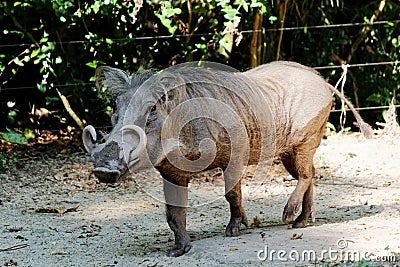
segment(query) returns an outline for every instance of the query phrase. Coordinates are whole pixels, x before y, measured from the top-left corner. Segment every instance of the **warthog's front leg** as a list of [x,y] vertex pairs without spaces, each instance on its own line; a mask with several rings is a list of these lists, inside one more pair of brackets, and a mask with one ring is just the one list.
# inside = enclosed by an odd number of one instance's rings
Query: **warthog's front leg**
[[174,233],[175,239],[175,243],[174,247],[167,252],[167,255],[171,257],[177,257],[182,255],[189,251],[191,247],[190,238],[186,230],[186,217],[187,207],[182,207],[172,206],[167,204],[166,209],[167,221],[169,226]]
[[231,215],[230,220],[226,228],[225,235],[228,236],[238,236],[240,233],[241,223],[248,227],[247,217],[244,210],[242,206],[242,201],[241,182],[239,181],[225,196],[230,206],[230,211]]
[[168,224],[171,229],[174,233],[175,240],[175,244],[173,248],[168,251],[167,255],[173,257],[177,257],[182,255],[190,250],[191,246],[190,242],[190,238],[186,230],[187,201],[188,195],[187,181],[185,181],[179,185],[172,183],[164,179],[164,191],[166,203],[166,215]]

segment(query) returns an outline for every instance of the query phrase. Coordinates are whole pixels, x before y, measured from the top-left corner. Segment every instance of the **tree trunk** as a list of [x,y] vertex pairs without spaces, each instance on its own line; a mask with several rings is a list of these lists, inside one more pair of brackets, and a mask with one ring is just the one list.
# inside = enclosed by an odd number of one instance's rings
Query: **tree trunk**
[[253,68],[261,64],[261,54],[262,34],[262,25],[263,17],[261,12],[257,11],[255,15],[255,17],[253,25],[253,33],[251,41],[250,54],[250,67]]

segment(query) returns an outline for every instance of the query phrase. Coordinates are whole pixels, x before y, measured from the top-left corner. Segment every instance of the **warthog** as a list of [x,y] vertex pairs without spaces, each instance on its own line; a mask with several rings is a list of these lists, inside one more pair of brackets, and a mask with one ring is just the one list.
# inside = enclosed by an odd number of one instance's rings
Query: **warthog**
[[[179,256],[190,250],[191,244],[186,228],[188,184],[191,177],[203,171],[219,167],[224,171],[225,197],[229,203],[231,216],[225,232],[226,236],[238,236],[242,224],[248,224],[245,212],[242,206],[241,180],[246,166],[256,164],[261,160],[279,156],[286,169],[298,182],[283,211],[283,221],[296,227],[305,227],[310,219],[314,218],[313,189],[312,180],[314,176],[313,156],[324,134],[332,103],[332,92],[344,100],[353,112],[362,131],[368,137],[372,136],[371,128],[364,122],[348,100],[311,68],[292,62],[281,61],[263,65],[242,73],[231,71],[226,67],[215,64],[185,65],[171,68],[157,73],[146,71],[129,77],[124,71],[108,67],[101,67],[96,72],[96,83],[99,88],[105,88],[114,101],[116,109],[111,118],[113,128],[102,143],[96,145],[96,130],[88,125],[83,132],[83,142],[94,163],[94,173],[101,182],[115,182],[130,170],[137,170],[141,167],[152,165],[158,170],[163,178],[167,221],[175,236],[175,246],[168,252],[168,256]],[[301,206],[301,214],[294,218]]]

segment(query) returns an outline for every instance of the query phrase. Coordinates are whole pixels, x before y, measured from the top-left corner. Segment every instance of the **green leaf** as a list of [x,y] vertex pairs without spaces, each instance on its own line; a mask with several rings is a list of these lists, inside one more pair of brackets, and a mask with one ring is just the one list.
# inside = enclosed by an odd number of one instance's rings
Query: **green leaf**
[[37,84],[37,87],[40,92],[45,93],[47,88],[46,89],[46,84]]
[[7,107],[10,108],[14,107],[16,103],[17,102],[9,101],[7,103]]
[[232,35],[229,33],[228,33],[223,36],[223,37],[219,42],[219,46],[218,53],[219,53],[227,58],[229,58],[229,53],[231,52],[233,44],[233,35]]
[[15,110],[10,110],[7,115],[7,118],[10,123],[14,123],[15,119],[15,118],[17,114]]
[[92,9],[95,14],[97,14],[100,9],[100,5],[99,1],[97,1],[92,5]]
[[24,66],[24,63],[17,57],[13,59],[13,61],[16,65],[20,66]]
[[271,21],[276,21],[279,19],[275,16],[270,16],[269,19]]
[[349,132],[351,129],[351,127],[345,127],[341,130],[344,132]]
[[326,128],[331,130],[335,132],[336,132],[336,128],[335,127],[331,122],[327,122],[326,124]]
[[222,0],[216,5],[220,6],[224,6],[228,4],[229,4],[230,0]]
[[24,135],[25,137],[28,141],[35,138],[35,135],[31,129],[26,128],[24,131]]
[[246,12],[247,12],[249,11],[249,7],[247,2],[245,1],[240,2],[242,3],[243,8],[245,11]]
[[35,49],[37,50],[32,51],[31,56],[31,58],[33,58],[37,56],[40,52],[40,49]]
[[14,130],[6,128],[8,132],[4,133],[2,133],[2,137],[3,139],[12,143],[19,144],[26,144],[28,141],[24,134],[17,132]]
[[97,67],[97,61],[93,61],[91,62],[87,62],[85,65],[91,68],[96,69]]

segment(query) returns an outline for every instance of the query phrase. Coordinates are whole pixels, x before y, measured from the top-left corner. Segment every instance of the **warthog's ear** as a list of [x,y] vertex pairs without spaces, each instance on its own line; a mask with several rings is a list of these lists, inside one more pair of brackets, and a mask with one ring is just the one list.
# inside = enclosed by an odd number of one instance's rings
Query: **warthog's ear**
[[112,99],[115,100],[119,95],[123,93],[130,88],[131,80],[129,76],[125,71],[115,68],[104,66],[105,67],[100,67],[96,69],[95,76],[95,83],[97,88],[100,92],[104,93]]

